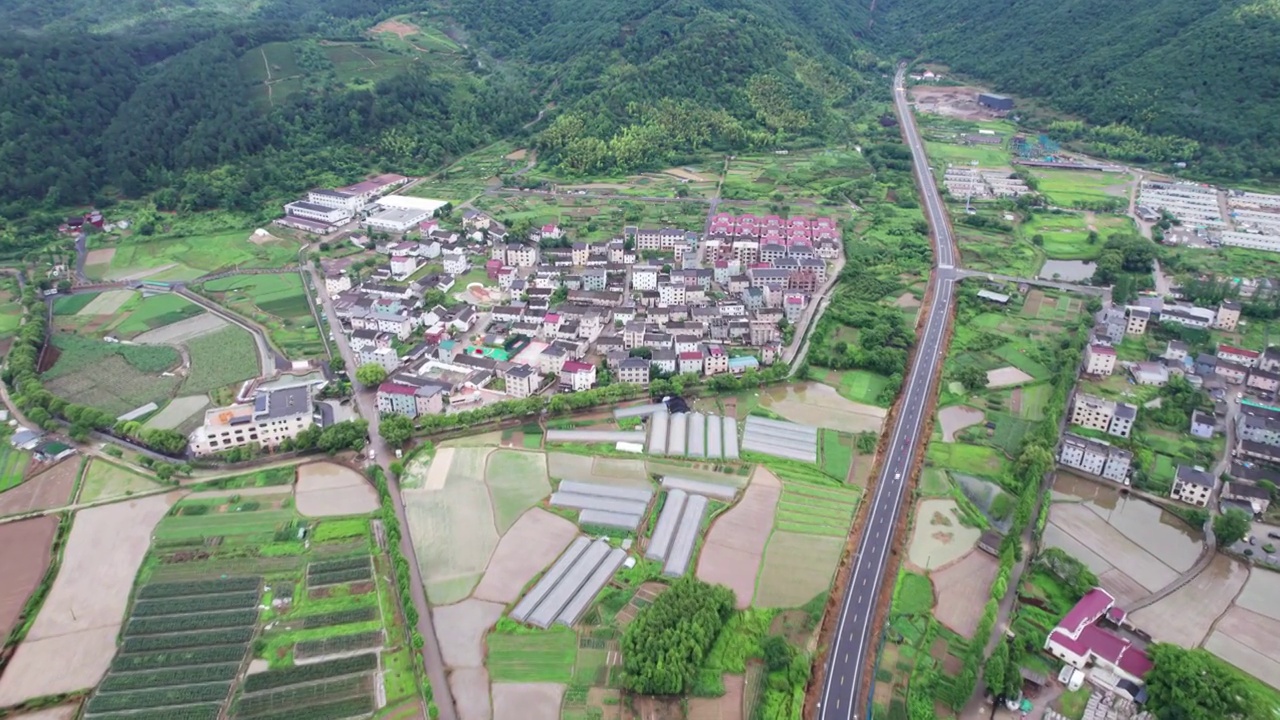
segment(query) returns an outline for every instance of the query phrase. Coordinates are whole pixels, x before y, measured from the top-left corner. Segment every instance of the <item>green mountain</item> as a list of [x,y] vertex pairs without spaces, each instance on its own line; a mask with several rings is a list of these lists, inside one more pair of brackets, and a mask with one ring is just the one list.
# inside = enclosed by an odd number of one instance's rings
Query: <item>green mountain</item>
[[1280,178],[1280,3],[1275,0],[1152,0],[1140,3],[1093,0],[864,0],[859,32],[883,48],[905,53],[918,53],[991,83],[1000,91],[1046,98],[1055,106],[1098,125],[1121,124],[1150,135],[1180,136],[1200,142],[1197,172],[1227,178]]

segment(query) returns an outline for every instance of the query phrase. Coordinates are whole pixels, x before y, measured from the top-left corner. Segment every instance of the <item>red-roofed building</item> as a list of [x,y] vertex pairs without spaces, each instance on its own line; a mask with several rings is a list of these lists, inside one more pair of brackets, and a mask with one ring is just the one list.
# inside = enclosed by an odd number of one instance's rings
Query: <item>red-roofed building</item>
[[596,367],[588,363],[574,360],[566,360],[563,364],[559,374],[561,391],[577,392],[588,390],[596,384]]
[[560,227],[555,223],[543,225],[540,231],[540,236],[544,238],[558,239],[564,235]]
[[1259,352],[1224,344],[1219,344],[1217,350],[1216,357],[1221,360],[1225,360],[1231,362],[1251,368],[1256,366],[1261,355]]
[[1143,650],[1124,637],[1111,631],[1099,624],[1104,619],[1113,626],[1124,622],[1124,611],[1116,607],[1114,597],[1101,588],[1092,588],[1071,610],[1046,638],[1045,649],[1066,663],[1080,670],[1090,667],[1097,667],[1138,685],[1143,685],[1143,676],[1152,668],[1152,663]]
[[709,376],[716,374],[728,372],[729,366],[729,359],[728,354],[722,346],[718,345],[711,345],[706,348],[706,354],[704,358],[704,373]]
[[703,370],[704,365],[702,352],[697,351],[683,352],[678,354],[678,374],[701,374]]

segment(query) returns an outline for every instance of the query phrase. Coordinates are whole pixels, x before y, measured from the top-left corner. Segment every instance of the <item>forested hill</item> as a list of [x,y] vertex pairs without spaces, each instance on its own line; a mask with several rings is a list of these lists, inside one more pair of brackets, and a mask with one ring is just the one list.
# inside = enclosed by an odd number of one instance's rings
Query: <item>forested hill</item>
[[544,158],[559,163],[568,171],[630,170],[677,159],[681,152],[706,148],[773,147],[804,140],[839,140],[847,136],[848,107],[870,91],[883,95],[885,64],[880,67],[854,36],[850,3],[826,0],[469,0],[453,3],[454,13],[483,47],[501,59],[525,67],[547,87],[548,98],[560,106],[558,119],[536,140]]
[[860,24],[860,32],[883,48],[906,52],[917,52],[983,79],[1008,92],[1046,98],[1063,110],[1100,125],[1125,124],[1149,134],[1183,136],[1200,142],[1202,151],[1196,169],[1203,174],[1227,178],[1280,178],[1280,3],[1275,0],[1148,0],[1144,2],[1115,2],[1111,0],[862,0],[861,14],[873,16]]

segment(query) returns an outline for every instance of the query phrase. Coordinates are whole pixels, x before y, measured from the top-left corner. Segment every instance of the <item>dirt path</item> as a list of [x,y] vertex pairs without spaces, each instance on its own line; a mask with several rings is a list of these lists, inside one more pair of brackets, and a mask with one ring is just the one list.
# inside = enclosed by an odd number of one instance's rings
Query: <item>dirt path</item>
[[265,49],[260,47],[260,53],[262,57],[264,65],[267,75],[266,81],[269,82],[272,80],[272,75],[270,65],[265,54]]
[[368,61],[372,67],[377,67],[376,63],[370,58],[359,50],[358,48],[352,47],[352,52],[358,55]]

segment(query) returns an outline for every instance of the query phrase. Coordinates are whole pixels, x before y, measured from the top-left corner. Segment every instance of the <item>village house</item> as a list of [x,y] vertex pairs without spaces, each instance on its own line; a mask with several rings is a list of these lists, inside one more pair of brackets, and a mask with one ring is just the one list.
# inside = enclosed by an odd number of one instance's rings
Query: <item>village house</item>
[[1207,413],[1200,410],[1194,410],[1191,415],[1189,432],[1192,436],[1204,439],[1212,439],[1216,433],[1217,427],[1216,419],[1211,413]]
[[1146,361],[1133,363],[1128,368],[1131,377],[1136,384],[1140,385],[1163,386],[1168,383],[1169,373],[1165,366],[1157,362]]
[[505,375],[506,393],[517,398],[526,398],[535,394],[541,383],[542,378],[533,367],[524,364],[514,366],[507,370]]
[[561,391],[579,392],[591,389],[596,384],[596,367],[591,364],[574,360],[570,360],[563,363],[561,370],[559,374]]
[[339,271],[333,271],[325,273],[325,285],[326,293],[331,297],[345,291],[349,290],[352,286],[351,279],[346,273]]
[[1231,362],[1249,368],[1255,367],[1258,363],[1261,353],[1255,351],[1224,344],[1217,345],[1216,357],[1220,360]]
[[1247,507],[1250,514],[1256,516],[1260,516],[1266,513],[1269,508],[1270,500],[1270,492],[1265,488],[1243,482],[1234,481],[1224,483],[1221,495],[1222,501],[1231,501]]
[[640,357],[629,357],[620,362],[617,369],[619,382],[647,387],[650,381],[650,361]]
[[252,401],[208,410],[203,423],[189,437],[190,451],[196,455],[207,455],[252,445],[268,448],[278,447],[284,440],[296,437],[298,433],[314,425],[313,408],[309,386],[296,386],[270,390],[258,389]]
[[1125,330],[1126,334],[1139,335],[1145,333],[1150,319],[1150,309],[1139,306],[1127,306],[1125,310],[1126,322],[1126,326]]
[[1237,326],[1240,316],[1241,310],[1241,306],[1239,302],[1232,300],[1224,300],[1219,306],[1212,326],[1216,329],[1228,332],[1234,332]]
[[1257,394],[1269,397],[1273,397],[1280,388],[1280,374],[1259,369],[1254,369],[1250,371],[1246,380],[1246,386]]
[[1088,346],[1085,358],[1085,373],[1090,376],[1101,377],[1110,376],[1114,371],[1116,365],[1117,355],[1115,350],[1109,346],[1095,343]]
[[1125,403],[1119,403],[1089,394],[1079,393],[1074,398],[1070,423],[1083,427],[1098,430],[1119,437],[1129,437],[1137,412],[1137,406]]
[[1184,465],[1179,465],[1176,470],[1175,479],[1170,494],[1172,498],[1188,504],[1200,507],[1206,507],[1217,480],[1211,474],[1200,469]]
[[723,346],[717,345],[708,345],[706,349],[703,362],[703,366],[704,374],[708,376],[728,372],[728,365],[729,357]]
[[1248,367],[1240,364],[1219,358],[1214,370],[1214,373],[1225,381],[1231,384],[1239,384],[1243,383],[1248,375],[1249,371]]
[[1065,433],[1059,455],[1059,460],[1063,465],[1124,484],[1128,484],[1127,478],[1133,455],[1125,450],[1115,447],[1104,441],[1083,437],[1070,433]]

